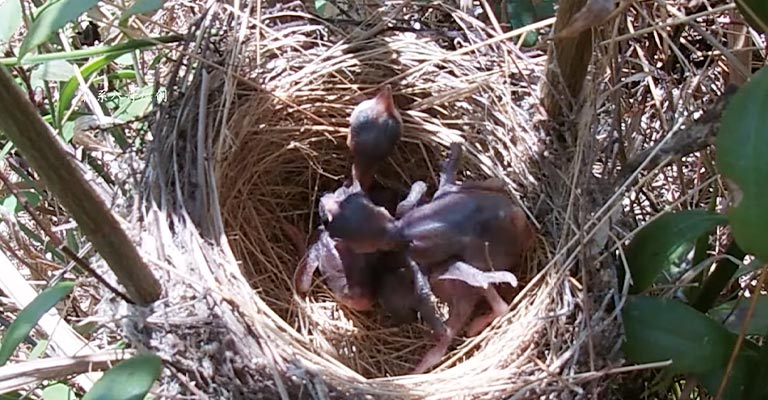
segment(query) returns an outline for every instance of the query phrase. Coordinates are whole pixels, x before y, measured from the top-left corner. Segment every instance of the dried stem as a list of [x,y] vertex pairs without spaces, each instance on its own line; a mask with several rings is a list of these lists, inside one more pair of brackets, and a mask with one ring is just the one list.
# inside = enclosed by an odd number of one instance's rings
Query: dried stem
[[161,291],[161,287],[116,217],[109,208],[99,197],[91,185],[74,165],[74,161],[68,156],[59,140],[52,134],[33,106],[16,84],[5,67],[0,67],[0,127],[40,175],[46,185],[71,214],[83,232],[107,262],[132,299],[140,305],[147,305],[158,299]]

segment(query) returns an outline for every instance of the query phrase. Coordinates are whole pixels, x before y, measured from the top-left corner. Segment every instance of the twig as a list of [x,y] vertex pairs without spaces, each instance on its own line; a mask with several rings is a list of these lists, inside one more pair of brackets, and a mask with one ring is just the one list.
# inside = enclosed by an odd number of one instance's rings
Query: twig
[[389,15],[380,21],[369,30],[365,31],[358,29],[350,35],[348,39],[351,44],[343,51],[346,53],[353,53],[361,49],[366,41],[378,35],[386,29],[388,23],[398,15],[408,6],[409,6],[412,0],[405,0],[395,8]]
[[638,29],[630,33],[615,37],[604,41],[598,44],[603,45],[613,42],[617,42],[635,38],[645,34],[663,30],[671,26],[687,24],[700,18],[734,9],[736,8],[736,4],[732,3],[718,7],[709,9],[703,12],[681,17],[665,22],[657,23],[647,28]]
[[37,111],[17,85],[5,67],[0,67],[0,127],[40,176],[49,189],[71,213],[83,232],[106,261],[130,296],[137,304],[148,305],[160,297],[161,287],[118,219],[100,198],[93,187],[77,168],[73,160],[69,157],[62,144],[50,131],[49,127],[40,117]]
[[768,274],[768,265],[764,265],[754,288],[750,305],[741,327],[740,332],[731,355],[729,361],[718,390],[715,400],[721,400],[731,373],[734,366],[741,346],[746,335],[747,328],[748,328],[757,305],[757,301],[760,296],[760,291]]
[[31,208],[23,195],[17,191],[14,184],[0,171],[0,180],[19,201],[22,206],[35,223],[49,238],[57,248],[58,248],[77,265],[89,273],[98,281],[117,296],[130,303],[135,304],[130,298],[115,287],[99,274],[87,263],[78,256],[75,252],[62,242],[60,238],[53,233],[40,219],[36,212]]
[[[546,83],[543,87],[542,103],[550,118],[555,121],[559,121],[574,112],[576,101],[581,94],[582,89],[592,55],[592,30],[585,30],[575,36],[553,41],[549,45],[546,75]],[[555,36],[567,28],[576,14],[582,9],[586,2],[585,0],[573,0],[563,2],[558,9],[553,31]],[[555,137],[561,142],[569,139],[562,137]]]
[[652,147],[644,150],[633,157],[626,163],[618,177],[618,182],[623,182],[639,168],[647,158],[651,158],[642,170],[653,170],[671,158],[684,156],[702,150],[713,143],[719,129],[722,112],[737,89],[737,86],[728,86],[720,98],[698,119],[689,126],[681,130],[653,154],[656,149]]
[[[441,28],[443,29],[434,28],[418,27],[394,25],[392,26],[388,26],[383,29],[383,32],[389,31],[396,32],[405,32],[412,33],[416,35],[432,35],[441,36],[450,39],[464,38],[465,34],[460,29]],[[331,26],[348,25],[361,26],[365,21],[355,19],[335,18],[326,18],[319,16],[313,16],[316,18]],[[408,21],[400,19],[393,19],[392,22],[406,24]],[[305,21],[298,21],[297,24],[305,24]],[[282,27],[289,26],[289,24],[286,24]]]
[[108,351],[86,355],[71,357],[48,358],[28,361],[5,366],[0,369],[0,392],[6,392],[23,389],[29,385],[36,384],[48,379],[58,379],[63,376],[72,375],[77,375],[110,368],[112,364],[128,358],[134,354],[133,350],[124,349]]
[[679,397],[680,400],[692,400],[693,390],[697,387],[698,383],[697,379],[693,378],[692,376],[688,375],[685,379],[685,384],[681,393]]

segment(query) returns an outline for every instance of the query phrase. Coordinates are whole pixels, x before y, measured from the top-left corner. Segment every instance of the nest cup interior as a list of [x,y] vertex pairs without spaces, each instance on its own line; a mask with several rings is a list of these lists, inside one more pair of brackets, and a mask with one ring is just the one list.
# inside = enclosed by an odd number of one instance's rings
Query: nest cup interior
[[[422,54],[410,52],[412,39],[395,32],[367,44],[370,50],[356,57],[323,60],[332,44],[305,39],[313,44],[301,52],[286,44],[260,50],[264,65],[271,65],[272,76],[254,75],[262,87],[241,87],[228,124],[230,135],[217,163],[222,213],[230,244],[254,290],[276,314],[309,340],[316,352],[337,359],[368,378],[406,374],[434,343],[423,323],[397,325],[378,308],[360,314],[340,305],[315,272],[312,289],[306,297],[295,294],[292,278],[304,251],[305,240],[319,224],[317,206],[320,195],[338,188],[351,173],[352,160],[345,143],[349,116],[359,102],[374,96],[387,78],[396,77],[424,62]],[[520,121],[518,111],[524,95],[516,86],[516,72],[501,72],[504,60],[482,60],[472,53],[391,82],[395,100],[404,120],[403,138],[392,155],[376,176],[380,182],[405,192],[416,179],[426,181],[430,194],[436,189],[438,172],[451,140],[465,141],[460,179],[503,178],[512,193],[522,194],[533,179],[528,168],[534,153],[533,138],[517,127],[531,121]],[[528,261],[523,270],[515,270],[522,287],[537,267]],[[436,52],[450,52],[434,42],[418,44]]]

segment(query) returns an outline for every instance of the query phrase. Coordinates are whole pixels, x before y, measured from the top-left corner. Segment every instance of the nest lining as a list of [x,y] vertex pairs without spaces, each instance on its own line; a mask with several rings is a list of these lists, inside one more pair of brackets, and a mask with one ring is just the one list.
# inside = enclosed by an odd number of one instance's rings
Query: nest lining
[[[177,364],[180,357],[211,393],[279,393],[286,399],[290,390],[320,398],[452,398],[458,395],[489,399],[512,393],[529,396],[574,389],[561,375],[582,371],[586,325],[603,321],[596,317],[586,318],[582,287],[568,272],[575,265],[572,232],[562,232],[564,214],[569,213],[569,185],[558,179],[541,180],[542,169],[553,169],[542,155],[537,84],[543,70],[543,57],[537,52],[522,53],[509,41],[489,41],[495,34],[490,27],[444,4],[404,4],[404,15],[425,16],[420,31],[391,29],[366,38],[353,28],[336,28],[300,11],[285,11],[284,5],[252,15],[219,10],[209,19],[230,26],[246,26],[223,56],[215,51],[202,52],[216,63],[229,66],[226,72],[208,68],[209,60],[192,69],[182,59],[177,103],[160,115],[148,176],[147,194],[170,213],[172,238],[163,245],[152,243],[161,259],[193,251],[191,260],[175,257],[174,267],[187,277],[170,292],[170,304],[184,303],[194,316],[209,310],[218,325],[184,328],[227,352],[193,351],[168,356]],[[437,171],[450,141],[465,141],[465,157],[460,171],[465,179],[501,178],[539,229],[540,238],[523,271],[514,271],[523,284],[515,293],[510,312],[480,335],[461,341],[434,372],[421,376],[402,376],[433,344],[420,324],[396,326],[380,313],[356,314],[339,307],[322,283],[317,283],[307,299],[296,296],[290,282],[301,252],[290,232],[311,233],[317,223],[314,212],[319,194],[339,186],[352,167],[344,141],[352,108],[386,84],[391,84],[404,121],[404,138],[379,178],[388,185],[405,189],[415,180],[425,180],[434,191]],[[176,333],[155,325],[151,347],[161,349]],[[180,289],[185,284],[203,290],[201,298],[190,303]],[[146,216],[149,226],[167,224],[153,211]],[[590,308],[604,318],[607,303],[601,300]],[[589,170],[581,164],[579,172],[557,173],[560,178]],[[374,22],[382,19],[380,11],[367,12]],[[201,356],[210,368],[194,367]],[[172,240],[177,250],[165,249]],[[482,373],[483,380],[467,379]],[[178,271],[170,278],[179,283]]]
[[[199,395],[218,393],[214,398],[254,398],[253,392],[261,392],[265,398],[274,398],[280,390],[280,374],[298,376],[292,368],[297,364],[286,365],[285,361],[295,356],[304,362],[305,377],[299,390],[305,390],[308,381],[324,381],[331,395],[354,393],[361,396],[338,396],[348,398],[363,397],[424,398],[475,397],[496,398],[514,394],[513,398],[540,398],[543,393],[558,394],[560,398],[576,397],[569,394],[595,396],[594,392],[584,391],[578,385],[611,372],[598,371],[603,349],[591,346],[616,343],[617,337],[611,329],[601,329],[615,320],[615,310],[609,310],[610,296],[601,292],[600,282],[614,278],[598,276],[611,272],[606,269],[598,270],[590,284],[584,275],[596,266],[587,261],[573,261],[580,255],[567,243],[573,239],[568,230],[555,226],[573,224],[573,230],[588,228],[592,221],[581,224],[591,209],[572,210],[568,197],[568,190],[554,190],[554,186],[564,184],[562,179],[538,179],[539,186],[531,185],[536,168],[546,163],[535,159],[536,151],[526,148],[514,157],[507,151],[498,152],[486,142],[501,139],[496,128],[512,126],[521,131],[511,139],[522,137],[525,141],[535,137],[536,129],[527,124],[537,118],[538,111],[526,102],[536,103],[538,97],[532,88],[541,69],[539,56],[526,59],[509,46],[502,51],[519,58],[503,60],[504,67],[499,67],[499,59],[488,62],[482,55],[499,51],[498,46],[478,46],[477,56],[461,65],[455,58],[454,47],[443,42],[426,50],[405,44],[419,42],[419,35],[389,34],[376,38],[401,49],[397,63],[361,62],[359,57],[350,59],[336,46],[351,30],[324,26],[311,26],[318,21],[300,13],[287,17],[267,10],[263,15],[249,14],[253,3],[247,3],[242,10],[210,13],[205,22],[220,27],[224,25],[246,39],[243,48],[230,49],[226,56],[231,63],[222,63],[221,54],[187,52],[182,54],[179,64],[182,70],[192,65],[190,76],[200,77],[201,68],[194,68],[196,57],[189,54],[202,54],[204,68],[212,63],[229,66],[230,70],[251,80],[244,90],[233,90],[217,81],[210,93],[210,99],[223,99],[220,104],[206,105],[212,126],[219,129],[222,120],[231,120],[232,111],[245,120],[255,121],[248,108],[259,111],[265,107],[290,109],[278,115],[290,118],[290,124],[269,123],[248,130],[229,123],[231,135],[220,138],[207,131],[204,138],[216,143],[220,152],[217,168],[222,185],[222,201],[227,202],[227,226],[238,226],[239,209],[247,211],[261,231],[254,235],[251,227],[229,231],[232,244],[236,245],[243,269],[249,272],[260,297],[251,296],[253,290],[241,281],[236,265],[229,263],[228,242],[210,239],[215,237],[196,224],[201,220],[216,220],[219,209],[215,205],[209,214],[186,215],[182,212],[174,214],[190,198],[182,198],[178,193],[188,194],[189,188],[202,183],[189,178],[194,168],[187,166],[177,177],[165,170],[177,168],[170,160],[167,149],[152,151],[155,161],[148,174],[159,174],[150,180],[159,187],[146,187],[170,202],[157,202],[165,216],[154,209],[138,220],[144,251],[154,255],[153,262],[159,264],[156,273],[167,282],[166,311],[159,305],[153,320],[134,315],[136,310],[114,312],[106,306],[103,314],[111,321],[119,314],[142,322],[135,327],[122,327],[126,336],[136,344],[146,345],[165,354],[175,371],[189,372],[187,376],[166,377],[164,391],[174,397],[179,395],[179,387],[188,389],[187,393]],[[346,349],[330,341],[324,346],[312,345],[283,320],[298,326],[301,333],[314,329],[320,321],[338,327],[346,336],[363,335],[370,339],[376,332],[385,337],[384,345],[390,345],[397,340],[421,339],[418,327],[404,327],[399,329],[416,329],[413,333],[388,330],[387,321],[353,316],[345,320],[321,286],[311,296],[308,303],[291,297],[290,291],[283,291],[287,282],[285,271],[276,271],[281,265],[290,270],[297,255],[282,231],[269,224],[275,221],[288,221],[309,230],[312,226],[309,204],[317,193],[338,184],[337,177],[346,173],[345,152],[339,140],[345,129],[347,113],[357,100],[352,97],[369,93],[388,79],[403,74],[400,84],[395,82],[400,98],[410,117],[406,143],[397,151],[415,167],[409,167],[401,160],[385,175],[392,181],[405,184],[416,177],[427,176],[434,187],[432,175],[444,144],[462,132],[474,147],[471,161],[464,163],[469,169],[466,175],[476,177],[503,175],[513,192],[522,196],[523,202],[530,206],[548,203],[558,222],[552,225],[535,206],[531,209],[542,226],[541,246],[530,266],[548,265],[523,290],[509,315],[482,336],[466,341],[440,371],[424,377],[402,377],[366,380],[335,362],[334,357],[342,359]],[[631,79],[648,67],[629,61],[614,64],[615,54],[608,53],[597,56],[600,71],[610,70],[610,75],[621,85],[609,88],[610,82],[598,82],[594,88],[618,91],[626,105],[600,108],[610,103],[604,97],[596,106],[583,107],[588,112],[599,108],[602,121],[595,128],[606,146],[614,146],[611,122],[632,118],[643,123],[628,123],[628,130],[619,139],[622,143],[635,135],[645,138],[643,144],[633,139],[629,145],[651,146],[667,133],[666,118],[652,118],[655,112],[680,118],[699,111],[718,94],[728,76],[727,68],[717,61],[717,54],[702,59],[710,65],[699,65],[693,68],[685,62],[670,75],[663,74],[641,81]],[[206,129],[175,129],[201,126],[207,128],[205,114],[195,100],[172,102],[171,117],[182,115],[169,124],[174,134],[170,140],[160,133],[155,138],[156,148],[178,146],[172,156],[193,154],[196,135]],[[258,167],[261,174],[252,175],[246,169],[237,167],[233,154],[226,154],[247,141],[241,136],[257,132],[266,127],[287,133],[261,149],[259,154],[285,161],[284,154],[297,149],[305,156],[294,163],[281,162],[279,172],[269,171],[270,164],[250,161],[245,165]],[[442,5],[437,7],[422,5],[418,7],[407,6],[408,15],[438,15],[438,23],[426,24],[427,28],[461,26],[465,44],[474,45],[492,36],[489,28]],[[505,98],[511,93],[493,90],[494,96],[476,98],[477,88],[469,86],[481,80],[482,74],[504,76],[500,71],[512,70],[517,78],[530,74],[531,80],[514,80],[520,86],[509,90],[515,95],[501,107],[495,96]],[[685,159],[686,175],[676,176],[672,168],[641,185],[659,197],[678,197],[679,193],[665,193],[678,187],[663,183],[679,178],[700,181],[700,165]],[[481,120],[485,112],[497,113],[502,109],[515,111],[510,119],[495,120],[485,128],[495,132],[490,139],[473,137],[489,131],[467,129],[455,120]],[[694,25],[687,21],[682,31],[687,39],[700,39],[694,48],[709,55],[710,48],[705,42],[724,38],[718,35],[713,39],[699,37],[694,28],[716,29],[722,34],[715,17]],[[293,192],[290,201],[276,201],[258,193],[264,187],[285,192],[295,186],[273,183],[286,176],[307,186]],[[637,196],[624,205],[626,212],[643,221],[660,210],[642,203],[642,196]],[[639,35],[636,40],[616,39],[620,53],[644,55],[648,50],[645,35]],[[408,358],[382,358],[380,371],[370,367],[368,377],[397,373],[397,364],[408,364]],[[199,80],[190,84],[183,78],[178,85],[171,84],[180,97],[192,98],[203,90]],[[647,101],[655,92],[655,87],[667,88],[676,100],[658,104]],[[633,17],[628,20],[619,20],[614,27],[621,27],[628,21],[636,31],[653,25],[653,21]],[[616,165],[614,160],[592,160],[599,175],[610,174]],[[28,256],[19,259],[45,259],[44,252],[21,247]],[[323,84],[315,80],[327,77],[327,69],[336,67],[340,63],[343,74],[335,74]],[[308,70],[289,79],[280,74],[297,66]],[[317,112],[306,114],[305,109],[328,104],[333,113]],[[282,63],[284,71],[257,67],[263,62]],[[616,241],[622,240],[635,224],[618,221],[625,226]],[[297,129],[292,124],[304,124],[314,135],[296,134]],[[561,174],[570,178],[580,175],[579,165]],[[683,201],[709,192],[705,188],[683,196]],[[533,155],[533,162],[509,163],[522,154],[524,160]],[[665,30],[650,34],[660,43],[665,36]],[[300,23],[291,27],[278,22],[281,18]],[[203,4],[193,2],[195,14],[202,14]],[[686,2],[671,2],[672,6],[688,10]],[[601,51],[614,51],[614,43],[597,48]],[[248,201],[264,201],[267,206],[253,207]],[[148,329],[154,336],[149,342],[142,341]],[[428,80],[410,79],[410,73],[421,76],[428,76]],[[361,42],[353,39],[346,42],[350,46],[362,46]],[[657,58],[668,57],[651,46]],[[278,212],[274,218],[261,217],[272,211]],[[485,62],[482,69],[465,66]],[[371,52],[357,51],[356,56],[365,53],[365,57],[372,57]],[[475,378],[478,372],[484,372],[481,383]],[[270,97],[261,92],[265,89],[274,90]],[[459,117],[445,115],[460,109]],[[648,9],[649,15],[667,11]],[[327,398],[329,393],[317,390],[323,395],[313,398]],[[276,350],[271,353],[264,349],[271,344]],[[373,64],[379,69],[360,71]],[[282,56],[296,50],[302,55]],[[263,300],[281,314],[276,316]],[[271,30],[266,37],[261,36],[267,26]],[[611,149],[603,149],[597,154],[609,154]],[[238,192],[238,184],[246,184],[246,188]],[[328,337],[344,337],[333,331]],[[691,89],[678,93],[678,87],[686,87]],[[572,187],[585,186],[582,179]],[[585,347],[589,347],[589,357],[584,357]],[[323,62],[332,67],[317,68]],[[174,340],[158,340],[163,335]],[[349,71],[360,73],[350,78]],[[190,15],[177,21],[193,19]],[[382,49],[370,50],[380,55]],[[297,58],[304,61],[291,65]],[[510,138],[505,136],[501,142],[506,143]],[[381,16],[378,12],[363,14]],[[585,292],[592,293],[593,297],[584,296]],[[243,295],[234,300],[232,294]],[[627,109],[632,109],[629,116],[625,115]],[[300,31],[298,38],[290,36]],[[239,31],[231,27],[245,27]],[[677,61],[672,57],[663,61]],[[303,97],[309,90],[311,97]],[[643,10],[643,4],[634,7]],[[171,185],[162,185],[175,179]],[[621,300],[614,302],[620,308]],[[688,48],[681,47],[685,55]],[[184,161],[194,160],[193,155]],[[232,178],[241,172],[239,179]],[[329,319],[323,312],[332,314]],[[373,41],[365,41],[369,47]],[[723,12],[714,10],[713,15]],[[296,203],[298,208],[290,209]],[[576,366],[587,364],[586,368]],[[183,119],[186,124],[178,124]]]
[[[435,190],[437,171],[450,141],[465,140],[467,153],[461,169],[468,179],[502,178],[516,195],[531,204],[542,194],[534,192],[537,171],[531,169],[540,146],[532,117],[538,114],[528,102],[542,66],[519,54],[515,47],[503,43],[459,56],[452,55],[449,41],[424,38],[412,33],[389,32],[355,45],[362,49],[346,54],[347,46],[317,38],[334,35],[330,27],[307,22],[301,29],[271,32],[260,42],[246,43],[246,54],[260,53],[261,64],[255,64],[249,77],[258,84],[258,89],[243,87],[228,126],[231,147],[222,151],[218,174],[223,215],[230,242],[253,288],[276,313],[308,339],[314,351],[338,359],[368,378],[405,374],[432,344],[422,324],[396,325],[380,312],[360,314],[341,307],[317,277],[309,298],[299,298],[292,289],[291,278],[302,252],[289,233],[294,227],[307,237],[317,224],[315,211],[319,194],[336,189],[349,174],[351,163],[344,142],[349,115],[359,101],[371,97],[384,82],[391,82],[395,91],[395,100],[404,117],[404,139],[378,178],[386,184],[405,191],[415,180],[424,180]],[[499,337],[532,330],[532,321],[525,311],[528,307],[546,307],[548,296],[523,299],[506,319],[456,351],[451,364],[482,347],[480,359],[500,353],[508,360],[482,360],[483,369],[502,367],[531,344],[523,333],[511,341]],[[441,10],[446,18],[457,18],[463,25],[474,23],[473,34],[480,35],[485,27],[459,13],[449,14],[447,8]],[[522,279],[530,278],[539,261],[532,256],[528,271],[515,271]],[[264,18],[279,28],[279,14]]]

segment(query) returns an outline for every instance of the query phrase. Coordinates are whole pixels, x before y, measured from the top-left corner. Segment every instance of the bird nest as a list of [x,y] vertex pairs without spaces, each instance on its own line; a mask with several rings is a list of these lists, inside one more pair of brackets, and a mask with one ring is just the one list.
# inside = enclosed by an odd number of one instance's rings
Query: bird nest
[[[169,83],[170,103],[155,119],[153,147],[147,172],[145,221],[153,230],[143,245],[174,266],[164,272],[173,315],[206,316],[206,322],[171,328],[165,323],[144,325],[143,342],[162,351],[187,378],[165,378],[188,383],[188,392],[239,398],[329,398],[457,398],[539,397],[546,394],[584,393],[583,385],[594,381],[613,348],[616,323],[608,288],[613,276],[598,273],[600,264],[574,247],[580,227],[564,223],[579,206],[568,182],[589,174],[589,166],[573,161],[561,166],[548,154],[538,97],[546,57],[535,50],[522,51],[512,40],[500,40],[498,30],[450,6],[437,3],[405,2],[375,10],[358,9],[364,25],[343,19],[332,23],[304,13],[301,5],[239,10],[214,5],[201,20],[194,48],[185,49]],[[435,189],[439,167],[452,141],[465,142],[461,179],[499,178],[538,231],[535,248],[526,255],[525,267],[515,272],[521,284],[510,294],[510,311],[475,337],[459,337],[437,368],[425,375],[406,375],[434,343],[421,323],[399,325],[379,311],[355,312],[341,305],[317,276],[307,296],[298,295],[292,283],[308,237],[318,225],[317,206],[319,196],[340,186],[350,173],[351,161],[345,141],[353,108],[389,83],[404,124],[402,140],[377,177],[387,185],[405,190],[418,179]]]

